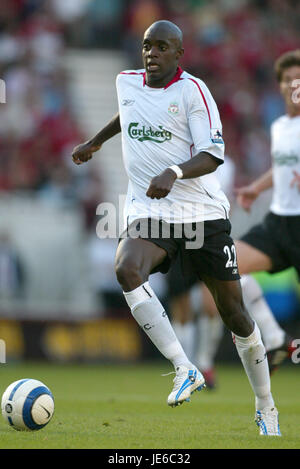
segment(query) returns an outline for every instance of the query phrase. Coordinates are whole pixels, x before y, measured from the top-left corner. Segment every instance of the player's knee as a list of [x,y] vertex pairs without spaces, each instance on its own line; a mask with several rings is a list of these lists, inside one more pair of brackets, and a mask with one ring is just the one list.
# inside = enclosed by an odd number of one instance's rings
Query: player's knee
[[131,259],[125,259],[127,260],[117,261],[115,267],[117,279],[124,291],[130,291],[138,287],[142,283],[142,278],[139,267],[135,261]]

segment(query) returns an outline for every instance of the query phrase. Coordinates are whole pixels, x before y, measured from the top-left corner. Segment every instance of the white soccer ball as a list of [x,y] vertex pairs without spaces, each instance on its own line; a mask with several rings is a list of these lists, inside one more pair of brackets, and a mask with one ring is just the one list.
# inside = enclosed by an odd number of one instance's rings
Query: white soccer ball
[[54,399],[52,393],[46,385],[40,381],[26,378],[16,381],[9,385],[3,394],[1,402],[1,408],[3,417],[14,429],[24,431],[24,430],[31,431],[39,430],[49,423],[54,413]]

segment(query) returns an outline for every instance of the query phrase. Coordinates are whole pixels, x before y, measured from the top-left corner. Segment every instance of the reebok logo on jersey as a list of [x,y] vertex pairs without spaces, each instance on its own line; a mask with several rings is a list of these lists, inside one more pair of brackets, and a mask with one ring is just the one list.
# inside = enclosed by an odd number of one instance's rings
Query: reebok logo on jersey
[[135,139],[141,142],[149,140],[158,143],[162,143],[172,138],[172,133],[162,127],[164,126],[158,125],[159,130],[153,130],[151,126],[147,128],[146,126],[139,126],[139,123],[135,122],[131,122],[128,127],[128,134],[130,138]]
[[135,102],[135,100],[131,99],[123,99],[122,101],[122,105],[125,106],[130,106],[134,104]]

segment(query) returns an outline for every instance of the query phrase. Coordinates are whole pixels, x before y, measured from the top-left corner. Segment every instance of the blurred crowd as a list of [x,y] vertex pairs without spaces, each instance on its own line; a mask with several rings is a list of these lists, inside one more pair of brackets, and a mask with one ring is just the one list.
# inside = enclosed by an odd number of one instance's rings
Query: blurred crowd
[[[123,50],[127,56],[128,68],[141,67],[140,46],[144,30],[155,20],[164,18],[173,21],[183,30],[185,54],[181,64],[185,69],[203,79],[212,91],[220,110],[228,153],[236,164],[237,183],[243,183],[265,170],[270,165],[269,134],[270,122],[284,111],[273,74],[273,62],[281,53],[299,46],[300,14],[300,2],[296,0],[61,0],[1,0],[0,17],[0,77],[5,81],[7,105],[0,104],[0,191],[33,191],[39,197],[67,206],[81,201],[92,212],[93,205],[81,195],[82,182],[70,161],[71,148],[84,138],[73,114],[69,94],[68,78],[64,69],[64,49],[69,48],[99,48]],[[101,189],[93,191],[93,197],[100,197]],[[84,178],[93,178],[88,172],[84,172]],[[92,186],[98,183],[94,177]]]
[[[88,224],[101,196],[101,185],[89,167],[78,173],[70,158],[73,147],[85,139],[72,109],[68,74],[64,66],[64,53],[67,47],[73,44],[68,38],[69,27],[74,28],[78,15],[82,15],[82,5],[88,2],[44,0],[1,0],[0,17],[0,76],[6,86],[6,104],[1,104],[0,121],[0,193],[29,193],[49,204],[62,208],[83,207]],[[70,16],[66,16],[63,6],[69,10]]]

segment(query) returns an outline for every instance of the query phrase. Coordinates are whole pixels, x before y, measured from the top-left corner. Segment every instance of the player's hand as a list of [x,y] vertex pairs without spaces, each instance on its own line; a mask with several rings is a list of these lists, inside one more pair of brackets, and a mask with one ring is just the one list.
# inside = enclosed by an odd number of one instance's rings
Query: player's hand
[[238,204],[242,207],[245,211],[250,212],[251,207],[254,201],[255,201],[259,194],[254,185],[250,184],[252,185],[245,186],[235,190],[235,192]]
[[290,185],[291,187],[295,187],[295,185],[298,189],[299,192],[300,190],[300,174],[295,170],[293,171],[294,177],[291,182]]
[[155,199],[160,199],[166,197],[170,192],[177,177],[174,171],[168,168],[159,175],[153,178],[150,183],[149,187],[146,193],[146,195],[152,199],[157,198]]
[[92,158],[93,154],[93,151],[90,144],[88,143],[82,143],[74,148],[72,152],[72,156],[73,162],[77,165],[79,165],[88,161]]

